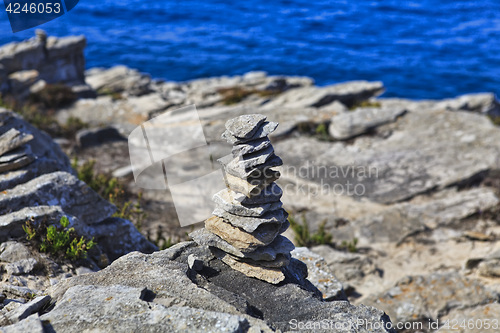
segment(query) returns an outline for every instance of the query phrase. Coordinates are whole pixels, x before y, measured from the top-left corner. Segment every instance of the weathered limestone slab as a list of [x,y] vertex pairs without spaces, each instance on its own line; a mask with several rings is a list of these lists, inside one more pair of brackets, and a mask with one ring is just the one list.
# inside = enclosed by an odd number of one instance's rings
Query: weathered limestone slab
[[265,267],[257,265],[253,265],[249,263],[235,260],[233,257],[221,251],[219,251],[223,253],[220,259],[232,268],[250,277],[254,277],[261,280],[268,282],[272,284],[277,284],[284,280],[285,276],[280,268]]
[[295,248],[292,242],[283,236],[279,236],[268,246],[258,248],[252,252],[245,252],[236,248],[219,237],[204,229],[200,229],[190,234],[191,237],[199,244],[218,248],[237,257],[252,259],[258,261],[272,261],[276,259],[279,254],[285,255],[291,252]]
[[268,186],[263,189],[260,194],[250,197],[250,198],[245,195],[241,193],[235,192],[228,189],[230,191],[230,195],[237,201],[243,204],[259,204],[275,202],[280,201],[283,194],[282,190],[277,184],[273,182]]
[[233,136],[240,139],[247,139],[252,138],[255,133],[259,128],[260,125],[265,121],[267,117],[263,115],[257,114],[252,114],[250,115],[245,115],[234,118],[227,121],[225,125],[227,130]]
[[227,187],[236,192],[241,193],[247,197],[251,197],[259,195],[263,189],[276,180],[280,177],[280,172],[275,170],[267,169],[262,172],[261,177],[257,177],[253,178],[251,177],[244,179],[234,176],[228,173],[224,173],[224,179]]
[[222,218],[215,216],[213,216],[205,221],[205,225],[206,229],[240,250],[249,251],[253,250],[261,246],[269,245],[275,238],[278,234],[281,228],[281,224],[262,224],[253,233],[248,233],[239,228],[233,226]]
[[276,202],[263,204],[249,205],[244,205],[240,202],[235,200],[230,195],[228,191],[222,190],[214,195],[213,199],[216,205],[228,212],[236,215],[243,216],[257,217],[262,215],[269,211],[277,210],[282,207],[282,202]]
[[266,148],[271,145],[271,142],[269,138],[265,137],[259,139],[236,145],[233,146],[232,153],[234,157],[236,157],[248,154],[254,153],[258,151],[260,151]]
[[398,117],[405,113],[406,109],[396,108],[362,108],[353,111],[339,114],[333,117],[331,120],[329,128],[329,133],[334,139],[345,140],[364,133],[378,126],[394,121]]
[[252,163],[246,163],[238,158],[235,158],[226,164],[222,163],[224,167],[225,172],[237,177],[244,179],[253,178],[258,178],[258,179],[263,177],[263,170],[283,165],[283,162],[280,157],[279,157],[273,153],[268,159],[265,159],[265,162],[256,165],[252,165]]
[[238,138],[234,136],[227,130],[222,134],[222,138],[227,140],[229,144],[238,144],[243,143],[261,138],[267,137],[270,134],[275,131],[278,126],[278,123],[272,122],[265,122],[260,125],[260,126],[255,132],[252,137],[245,139]]
[[32,140],[33,136],[30,134],[21,133],[16,129],[12,128],[5,133],[0,136],[0,156],[14,149],[19,147]]

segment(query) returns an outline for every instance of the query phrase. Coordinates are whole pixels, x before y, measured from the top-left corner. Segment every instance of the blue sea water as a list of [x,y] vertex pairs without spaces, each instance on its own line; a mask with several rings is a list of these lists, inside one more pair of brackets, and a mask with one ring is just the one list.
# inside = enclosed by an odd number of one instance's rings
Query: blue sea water
[[[80,0],[79,4],[66,15],[40,26],[51,35],[83,34],[89,39],[86,53],[87,67],[123,64],[151,74],[155,78],[179,81],[202,77],[241,74],[251,70],[264,70],[271,74],[298,75],[310,76],[320,85],[359,79],[383,81],[388,90],[385,95],[420,99],[449,97],[472,92],[492,92],[500,94],[500,0],[473,1],[461,0],[381,0],[377,1],[361,0],[350,1],[262,0],[245,1],[199,0],[167,1],[155,0]],[[12,34],[4,8],[0,4],[0,44],[32,37],[35,29]]]

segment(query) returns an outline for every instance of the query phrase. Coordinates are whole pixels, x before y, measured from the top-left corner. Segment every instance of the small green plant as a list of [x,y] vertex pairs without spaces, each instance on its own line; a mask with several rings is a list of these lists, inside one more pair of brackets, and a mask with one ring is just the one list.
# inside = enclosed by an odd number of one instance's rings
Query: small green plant
[[302,216],[302,223],[297,222],[294,217],[290,215],[288,219],[292,230],[294,232],[296,244],[299,246],[311,247],[312,246],[325,244],[332,245],[333,236],[329,233],[325,231],[326,220],[321,223],[318,229],[315,233],[311,234],[306,220],[304,216]]
[[358,250],[357,246],[358,240],[357,238],[354,238],[350,241],[342,241],[341,245],[340,245],[339,249],[343,250],[347,250],[349,252],[354,253],[358,252]]
[[322,123],[318,125],[315,130],[316,137],[320,140],[324,141],[328,141],[332,139],[331,138],[328,132],[328,129],[327,124],[323,123]]
[[9,108],[9,105],[5,102],[1,93],[0,94],[0,107],[7,108]]
[[494,125],[499,126],[500,126],[500,116],[498,116],[488,115],[489,118]]
[[46,220],[37,224],[32,220],[27,220],[23,228],[26,234],[26,239],[37,244],[40,251],[45,253],[49,253],[56,256],[63,256],[68,259],[74,261],[87,257],[87,251],[93,248],[97,244],[92,240],[86,240],[83,236],[79,237],[78,236],[73,228],[69,228],[69,219],[64,215],[60,220],[58,226],[52,224],[47,227]]
[[375,108],[379,108],[382,106],[380,102],[370,100],[366,100],[354,104],[348,109],[350,110],[354,110],[358,108],[369,108],[367,107]]
[[97,91],[98,95],[105,96],[110,96],[114,101],[124,99],[123,95],[120,93],[113,90],[109,88],[102,88]]
[[251,95],[257,95],[264,98],[269,97],[275,96],[281,93],[283,91],[272,89],[249,89],[242,87],[234,86],[236,87],[222,88],[218,89],[218,93],[222,95],[223,99],[222,98],[222,103],[226,105],[231,105],[239,103],[246,98]]
[[117,207],[117,210],[113,216],[125,219],[132,221],[138,230],[141,231],[142,223],[147,216],[141,205],[142,197],[142,193],[139,193],[135,199],[132,194],[126,192],[123,185],[118,180],[118,179],[107,174],[95,172],[95,161],[93,160],[87,161],[80,166],[76,157],[72,160],[72,167],[76,170],[78,178],[86,183],[91,188],[95,191],[102,197],[106,199]]
[[297,124],[296,128],[298,132],[304,135],[312,136],[321,141],[333,141],[328,132],[328,123],[318,123],[310,121],[305,121]]
[[30,104],[39,104],[43,105],[46,109],[56,109],[64,107],[69,105],[73,103],[77,98],[76,94],[72,90],[71,88],[63,84],[47,84],[44,88],[39,91],[35,93],[30,94],[28,100]]

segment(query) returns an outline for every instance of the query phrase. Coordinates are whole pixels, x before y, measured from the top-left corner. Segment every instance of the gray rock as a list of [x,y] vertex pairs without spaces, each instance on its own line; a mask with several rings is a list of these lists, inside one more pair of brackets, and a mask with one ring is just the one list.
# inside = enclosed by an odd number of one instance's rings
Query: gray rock
[[32,136],[35,138],[24,145],[29,147],[32,154],[36,156],[37,160],[32,163],[28,166],[16,171],[3,174],[0,180],[0,190],[2,191],[9,188],[45,173],[57,171],[65,171],[71,173],[75,173],[68,158],[48,134],[39,130],[25,121],[18,115],[10,111],[4,109],[0,109],[0,136],[12,129],[23,133],[27,137]]
[[226,256],[230,256],[233,261],[236,261],[242,263],[247,263],[254,266],[266,268],[278,268],[285,267],[289,265],[291,260],[291,254],[279,254],[275,260],[269,261],[257,261],[247,258],[242,258],[234,256],[223,251],[217,248],[211,248],[210,250],[214,255],[220,259]]
[[[264,170],[283,165],[282,159],[278,156],[272,153],[267,160],[264,156],[265,163],[257,157],[256,159],[247,161],[243,160],[241,162],[239,158],[235,158],[227,164],[223,164],[225,172],[237,177],[244,179],[248,179],[249,182],[251,177],[252,178],[260,179],[264,177]],[[255,165],[255,163],[260,163],[258,162],[262,162],[262,164]]]
[[[336,239],[350,241],[355,238],[365,245],[375,242],[389,242],[402,243],[409,237],[425,231],[449,226],[477,213],[490,210],[500,202],[493,190],[483,187],[466,190],[447,189],[428,196],[415,197],[412,201],[399,203],[383,207],[357,216],[359,217],[347,224],[338,227],[335,232]],[[315,224],[327,218],[327,214],[306,214],[306,220]],[[346,207],[344,211],[353,207]]]
[[249,170],[261,165],[270,166],[265,162],[267,161],[275,156],[273,147],[271,145],[266,148],[262,150],[255,153],[243,156],[238,156],[227,166],[234,169],[238,168],[244,170]]
[[1,156],[0,157],[0,164],[7,164],[29,154],[33,154],[32,153],[29,145],[24,145],[5,154]]
[[227,130],[222,134],[222,138],[226,140],[229,144],[240,144],[266,137],[276,130],[278,123],[272,122],[268,122],[266,121],[261,124],[251,137],[244,139],[238,138],[234,136]]
[[118,332],[130,331],[153,332],[219,332],[223,330],[229,332],[241,332],[250,327],[249,322],[242,316],[202,310],[183,306],[173,305],[168,307],[160,304],[152,303],[148,296],[148,292],[154,296],[154,293],[146,289],[134,288],[126,286],[116,285],[104,287],[98,286],[83,285],[69,288],[53,310],[40,317],[46,328],[56,331],[95,331]]
[[244,250],[236,248],[227,242],[205,229],[200,229],[190,234],[190,237],[198,243],[207,246],[215,247],[235,256],[242,258],[248,258],[257,261],[272,261],[276,259],[279,254],[285,255],[289,253],[294,249],[294,245],[286,237],[278,236],[272,243],[267,246],[257,248],[251,252],[244,252]]
[[[306,180],[323,186],[331,192],[339,187],[342,195],[367,198],[380,203],[392,203],[410,198],[433,189],[440,189],[465,182],[488,170],[497,169],[500,156],[500,150],[496,142],[500,142],[500,130],[485,117],[477,114],[461,112],[423,110],[416,112],[410,112],[393,124],[387,125],[391,127],[392,135],[386,138],[372,137],[360,137],[352,144],[320,142],[309,138],[294,138],[274,143],[275,150],[281,157],[285,165],[303,172],[301,176],[296,173],[287,178],[293,182],[300,183]],[[326,170],[326,177],[317,171]],[[354,190],[357,185],[357,195]]]
[[232,153],[234,157],[242,156],[248,154],[254,153],[262,150],[270,146],[271,145],[271,141],[266,137],[236,145],[234,145],[232,149]]
[[435,104],[434,108],[439,109],[443,109],[453,111],[464,111],[481,113],[488,114],[498,114],[500,106],[493,93],[478,93],[476,94],[468,94],[464,95],[451,99],[447,99],[440,101]]
[[110,142],[117,141],[122,141],[126,140],[118,131],[115,127],[106,127],[105,128],[85,129],[79,131],[76,135],[76,141],[80,148],[84,149],[90,147],[99,145]]
[[228,221],[234,226],[241,228],[247,232],[251,233],[255,231],[260,225],[270,223],[276,223],[285,224],[288,214],[283,208],[279,209],[270,211],[258,217],[252,217],[240,216],[232,214],[220,208],[216,208],[212,214],[223,218]]
[[42,323],[39,318],[38,314],[34,314],[19,322],[11,325],[0,327],[0,333],[16,333],[20,332],[39,333],[43,333],[45,332],[43,328]]
[[452,309],[463,308],[469,308],[498,301],[499,295],[495,292],[487,288],[478,281],[464,277],[455,272],[451,273],[435,273],[425,276],[409,276],[397,282],[395,286],[377,295],[374,295],[364,301],[365,304],[372,305],[382,309],[392,317],[394,321],[402,322],[427,321],[428,318],[435,320],[449,313]]
[[61,206],[66,213],[77,217],[86,224],[94,224],[103,220],[114,213],[116,209],[113,205],[101,198],[91,189],[84,183],[71,174],[64,172],[55,172],[49,174],[43,175],[33,180],[21,185],[15,187],[0,197],[0,214],[6,214],[23,208],[27,206],[48,205]]
[[498,325],[498,318],[500,318],[500,303],[492,303],[490,304],[482,305],[477,307],[452,310],[449,314],[445,316],[440,320],[439,325],[444,325],[439,328],[439,333],[483,333]]
[[488,258],[478,264],[478,273],[482,276],[492,278],[496,278],[500,277],[500,259],[498,258]]
[[5,264],[3,268],[4,268],[6,272],[9,276],[14,275],[23,275],[28,274],[32,272],[38,267],[40,266],[37,260],[33,258],[29,258],[27,259],[23,259],[11,263]]
[[[12,161],[11,161],[4,163],[0,163],[0,172],[4,172],[18,169],[30,164],[31,163],[35,160],[35,156],[31,154],[29,155],[25,155],[18,158]],[[4,156],[4,157],[11,158],[11,156],[5,155]]]
[[322,257],[328,266],[328,271],[330,272],[340,281],[347,287],[355,287],[361,284],[364,278],[371,275],[379,275],[380,270],[376,265],[373,259],[368,255],[360,253],[352,253],[338,250],[326,245],[312,247],[311,251]]
[[5,262],[11,263],[23,260],[32,258],[32,255],[30,251],[26,246],[19,242],[15,241],[7,241],[0,244],[0,261]]
[[136,228],[131,221],[120,218],[110,217],[97,224],[93,224],[88,228],[89,232],[89,237],[93,237],[102,251],[105,252],[109,259],[113,261],[124,255],[133,251],[139,251],[143,253],[151,253],[158,250],[156,246],[147,240]]
[[22,98],[27,98],[30,92],[34,90],[31,86],[36,86],[38,83],[45,82],[40,80],[40,73],[36,70],[24,70],[22,71],[14,72],[8,76],[9,93],[15,96],[19,99]]
[[217,193],[212,197],[217,206],[216,207],[224,210],[229,213],[240,216],[259,217],[270,211],[279,210],[282,206],[281,201],[264,204],[244,205],[231,196],[229,191],[226,189]]
[[[287,279],[277,286],[243,275],[213,257],[208,249],[198,246],[193,242],[185,242],[165,250],[148,255],[132,253],[122,257],[102,271],[83,275],[61,281],[52,291],[53,298],[59,301],[54,310],[42,316],[42,320],[50,320],[51,324],[59,321],[54,318],[61,318],[61,325],[95,325],[101,320],[110,320],[108,327],[114,327],[119,330],[139,318],[141,313],[149,313],[154,310],[162,311],[167,307],[172,311],[180,307],[191,315],[190,309],[198,309],[200,318],[207,313],[206,318],[211,318],[210,312],[215,312],[221,315],[231,315],[245,318],[250,325],[249,331],[260,329],[267,332],[271,326],[274,330],[291,331],[296,330],[295,326],[322,320],[343,323],[337,332],[351,332],[350,325],[355,325],[361,320],[381,327],[377,332],[395,332],[383,327],[389,323],[389,318],[382,311],[366,306],[354,306],[345,301],[323,302],[318,291],[304,277],[305,265],[294,259],[285,272]],[[188,278],[188,258],[192,253],[209,266],[197,274]],[[172,321],[164,320],[156,325],[170,325],[175,329],[175,318],[179,317],[179,322],[184,322],[184,317],[176,312],[172,317]],[[89,319],[82,323],[71,318],[82,318],[83,314],[88,314]],[[362,325],[356,327],[358,332],[369,332],[367,328]],[[223,324],[215,329],[220,332],[226,325]],[[147,316],[144,321],[153,320],[154,316]],[[207,324],[204,330],[210,330],[212,326]],[[111,321],[116,317],[116,324],[112,326]],[[144,300],[139,299],[143,290]],[[140,328],[147,331],[149,326],[145,326]],[[232,317],[225,316],[220,318],[228,319]],[[265,322],[254,317],[264,318]]]
[[259,194],[251,197],[247,197],[247,196],[241,193],[234,192],[230,190],[230,195],[237,201],[244,205],[249,204],[259,204],[270,203],[280,201],[281,197],[282,197],[283,193],[282,189],[274,182],[268,186],[263,189]]
[[319,289],[322,294],[322,298],[326,301],[341,300],[345,300],[346,298],[343,288],[342,283],[338,281],[334,274],[323,258],[319,255],[311,251],[305,247],[299,247],[294,249],[291,253],[293,257],[303,262],[307,265],[308,276],[308,280]]
[[239,139],[247,139],[252,138],[255,133],[259,128],[261,124],[265,121],[267,117],[263,115],[257,114],[251,114],[249,115],[245,115],[230,119],[226,122],[225,126],[227,130],[233,136]]
[[188,267],[196,271],[199,271],[203,269],[203,261],[199,260],[195,255],[191,254],[188,257]]
[[[59,221],[62,216],[66,215],[60,206],[51,206],[41,205],[39,206],[22,208],[17,211],[0,216],[0,241],[5,241],[11,238],[16,238],[24,236],[26,235],[22,227],[25,224],[26,220],[32,218],[34,221],[39,222],[43,220],[54,221]],[[86,232],[85,226],[80,223],[80,225],[76,225],[72,222],[72,226],[80,232]],[[29,258],[27,257],[22,259]]]
[[[29,218],[37,222],[45,220],[51,223],[57,223],[62,216],[67,216],[76,233],[87,238],[99,239],[99,248],[112,260],[132,251],[151,252],[158,249],[145,239],[129,221],[118,219],[109,219],[116,209],[113,205],[103,199],[85,184],[77,179],[67,157],[48,135],[39,131],[11,112],[0,109],[0,134],[9,133],[22,133],[35,139],[25,143],[26,151],[31,150],[37,159],[29,165],[17,170],[2,174],[0,178],[0,188],[2,192],[0,199],[0,241],[25,236],[22,227]],[[15,262],[5,266],[12,274],[25,274],[35,268],[31,261]],[[113,238],[108,237],[113,234]]]
[[254,173],[253,177],[243,179],[232,175],[226,172],[223,173],[225,183],[227,188],[232,190],[243,194],[248,197],[258,196],[262,191],[265,188],[280,177],[280,172],[267,168],[269,169],[260,170],[256,169],[257,172]]
[[206,220],[205,221],[205,228],[212,233],[216,235],[230,244],[244,252],[249,252],[255,250],[256,248],[269,245],[276,237],[278,235],[281,228],[281,224],[263,224],[252,233],[248,233],[241,229],[234,226],[230,223],[217,216],[213,216]]
[[396,118],[407,112],[403,109],[379,108],[360,108],[362,109],[357,109],[351,112],[342,113],[333,117],[331,120],[329,128],[329,133],[334,139],[345,140],[364,133],[380,125],[395,121]]
[[382,82],[352,81],[324,87],[308,87],[293,89],[282,94],[275,99],[264,106],[264,109],[277,109],[285,107],[296,108],[298,109],[308,107],[313,107],[318,108],[329,104],[335,101],[340,102],[348,107],[351,107],[363,101],[379,95],[384,92],[384,88]]
[[10,43],[0,47],[0,64],[4,67],[8,74],[26,70],[37,70],[40,74],[40,78],[44,80],[48,83],[62,83],[73,82],[84,83],[84,68],[85,62],[83,52],[86,45],[85,37],[81,36],[72,36],[60,38],[50,37],[46,40],[34,38],[25,41]]
[[2,288],[4,293],[16,296],[25,299],[29,299],[32,295],[36,294],[36,292],[29,288],[25,287],[4,284],[0,287]]
[[33,136],[29,134],[23,133],[13,128],[0,135],[0,156],[10,151],[19,147],[32,140]]
[[20,306],[16,309],[12,311],[8,312],[7,316],[12,323],[16,323],[41,310],[43,306],[45,306],[51,299],[51,297],[47,295],[43,296],[40,296],[29,302]]
[[124,66],[115,66],[109,69],[93,69],[86,72],[86,81],[94,90],[106,93],[125,93],[132,96],[140,96],[151,92],[151,79],[149,75],[140,73],[136,70],[131,69]]
[[[194,247],[194,242],[183,242],[165,250],[148,255],[137,252],[133,252],[121,257],[104,269],[95,273],[86,274],[63,280],[54,286],[48,293],[57,301],[61,299],[68,288],[79,285],[89,285],[109,287],[115,285],[119,285],[154,291],[156,295],[154,299],[155,303],[162,304],[166,306],[176,305],[202,309],[209,311],[213,311],[237,314],[238,312],[234,306],[213,295],[208,291],[197,287],[187,276],[188,269],[187,256],[192,253],[199,257],[202,261],[207,261],[203,255],[195,251],[187,250]],[[173,260],[186,253],[182,263]]]

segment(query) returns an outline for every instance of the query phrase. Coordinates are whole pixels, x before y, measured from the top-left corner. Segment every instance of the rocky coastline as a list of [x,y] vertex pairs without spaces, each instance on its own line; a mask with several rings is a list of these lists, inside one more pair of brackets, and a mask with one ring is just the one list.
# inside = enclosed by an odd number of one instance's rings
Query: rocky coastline
[[[207,78],[183,82],[167,82],[124,66],[85,69],[84,49],[87,42],[83,36],[56,38],[39,31],[33,39],[0,47],[0,91],[3,103],[0,112],[0,301],[0,331],[61,332],[76,330],[118,331],[227,332],[316,331],[321,320],[338,326],[321,329],[342,332],[368,332],[367,322],[377,327],[376,332],[435,332],[437,324],[442,332],[482,332],[481,327],[452,329],[443,326],[446,321],[495,320],[500,314],[500,104],[493,93],[472,94],[441,100],[411,100],[383,97],[383,82],[354,81],[319,87],[308,77],[272,76],[256,71],[239,76]],[[243,265],[233,253],[230,262],[217,259],[199,239],[183,239],[193,228],[180,228],[170,193],[140,189],[135,186],[126,139],[134,128],[162,113],[181,127],[185,125],[176,110],[195,103],[214,164],[227,154],[267,155],[279,155],[283,164],[275,163],[280,173],[273,184],[282,188],[282,195],[254,205],[283,203],[282,215],[272,217],[281,224],[288,214],[293,227],[277,231],[297,246],[285,259],[287,268],[275,277],[256,279],[229,267]],[[25,221],[57,223],[65,215],[77,234],[97,241],[85,260],[71,262],[40,252],[26,240]],[[77,157],[80,163],[95,159],[95,169],[117,178],[132,195],[141,192],[147,214],[139,232],[133,222],[115,215],[117,208],[79,179],[68,156]],[[225,124],[229,119],[257,113],[280,126],[258,138]],[[218,212],[206,227],[220,234],[228,215],[238,215],[219,193]],[[146,237],[159,229],[182,242],[162,251]],[[255,231],[241,226],[249,237]],[[245,135],[253,141],[245,145]]]

